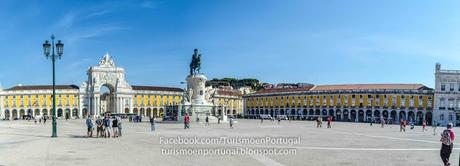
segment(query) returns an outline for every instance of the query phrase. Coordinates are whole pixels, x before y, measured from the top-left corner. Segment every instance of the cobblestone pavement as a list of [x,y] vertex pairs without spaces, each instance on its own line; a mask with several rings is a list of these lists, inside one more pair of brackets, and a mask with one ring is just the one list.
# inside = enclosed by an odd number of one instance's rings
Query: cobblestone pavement
[[[43,124],[37,124],[25,121],[0,121],[0,165],[12,166],[17,165],[32,165],[36,166],[45,165],[67,166],[76,165],[184,165],[301,165],[367,165],[442,165],[439,155],[439,134],[434,137],[432,128],[428,126],[428,131],[422,132],[421,127],[417,127],[404,133],[399,132],[399,126],[394,125],[383,128],[378,125],[370,126],[364,123],[334,123],[332,128],[316,128],[315,123],[310,121],[282,121],[279,125],[270,121],[262,123],[258,120],[239,120],[235,125],[234,129],[230,129],[228,124],[213,124],[206,126],[202,123],[191,123],[191,130],[184,130],[182,124],[172,123],[157,123],[155,132],[150,132],[150,126],[147,122],[141,123],[123,122],[123,136],[118,138],[86,138],[86,128],[83,120],[59,120],[58,125],[58,138],[50,138],[51,130],[51,123]],[[455,148],[451,157],[453,165],[458,165],[459,155],[459,148]],[[252,142],[240,144],[234,140],[250,140],[256,138],[251,140],[268,141],[260,143]],[[454,145],[459,145],[460,134]],[[444,128],[439,127],[438,134]],[[185,143],[184,141],[200,141]],[[266,152],[268,155],[258,155]],[[300,138],[300,143],[295,141]],[[457,134],[460,130],[455,129]]]

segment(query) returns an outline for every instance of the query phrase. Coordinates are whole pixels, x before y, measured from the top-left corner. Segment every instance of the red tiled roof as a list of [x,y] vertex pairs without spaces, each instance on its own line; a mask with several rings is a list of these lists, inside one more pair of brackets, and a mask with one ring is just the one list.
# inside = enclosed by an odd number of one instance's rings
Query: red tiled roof
[[313,86],[303,86],[305,87],[288,88],[273,88],[260,90],[254,93],[254,94],[258,94],[275,93],[289,92],[306,91],[310,90]]
[[[4,89],[7,91],[22,90],[50,90],[52,89],[52,85],[33,85],[31,86],[15,86],[8,89]],[[55,88],[58,89],[74,89],[78,90],[79,88],[78,86],[74,85],[56,85]]]
[[180,92],[184,92],[184,90],[180,88],[170,87],[166,87],[150,86],[141,86],[133,85],[132,88],[134,90],[142,90],[159,91],[169,91]]
[[318,85],[309,90],[319,90],[323,91],[334,90],[412,90],[431,89],[421,84],[345,84],[341,85]]
[[236,90],[230,90],[222,89],[218,89],[217,92],[218,95],[233,96],[242,96],[242,93],[240,91]]

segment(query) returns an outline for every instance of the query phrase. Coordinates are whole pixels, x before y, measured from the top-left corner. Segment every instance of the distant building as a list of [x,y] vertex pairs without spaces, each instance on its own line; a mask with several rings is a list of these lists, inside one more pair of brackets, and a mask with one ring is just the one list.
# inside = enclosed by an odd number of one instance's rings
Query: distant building
[[413,121],[420,125],[425,119],[430,125],[433,117],[433,89],[427,87],[421,84],[347,84],[345,85],[324,85],[288,86],[261,90],[244,96],[244,116],[257,118],[262,114],[268,114],[272,116],[281,115],[286,115],[292,118],[299,119],[332,116],[337,121],[368,122],[372,120],[377,120],[384,119],[397,124],[401,120]]
[[435,103],[437,103],[435,109],[435,114],[434,121],[444,125],[450,122],[455,123],[453,124],[459,125],[460,115],[460,70],[446,70],[441,69],[441,64],[437,63],[435,69]]

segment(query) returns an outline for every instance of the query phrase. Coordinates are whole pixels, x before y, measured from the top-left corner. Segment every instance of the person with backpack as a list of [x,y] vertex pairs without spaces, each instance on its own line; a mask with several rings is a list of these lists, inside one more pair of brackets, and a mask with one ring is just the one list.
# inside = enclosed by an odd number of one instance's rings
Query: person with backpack
[[106,138],[110,138],[111,134],[110,127],[110,123],[111,123],[110,119],[108,115],[106,115],[103,121],[104,131],[105,135],[103,136]]
[[440,141],[442,142],[440,153],[441,158],[445,166],[449,166],[450,165],[449,158],[453,148],[453,142],[455,137],[454,132],[451,130],[453,126],[452,122],[447,124],[447,129],[442,132]]

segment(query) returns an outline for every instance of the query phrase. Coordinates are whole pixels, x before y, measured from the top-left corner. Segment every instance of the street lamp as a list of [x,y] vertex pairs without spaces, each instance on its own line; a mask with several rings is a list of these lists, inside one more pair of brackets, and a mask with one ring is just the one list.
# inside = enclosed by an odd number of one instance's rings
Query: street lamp
[[[52,119],[52,136],[50,137],[57,137],[57,133],[56,114],[56,103],[55,84],[55,63],[56,59],[60,59],[62,57],[63,53],[63,48],[64,44],[59,39],[55,45],[55,43],[54,39],[55,39],[54,33],[51,37],[51,44],[47,39],[43,45],[43,49],[46,59],[51,58],[52,64],[52,73],[53,83],[52,87],[53,91],[53,100]],[[55,52],[56,49],[56,54]]]

